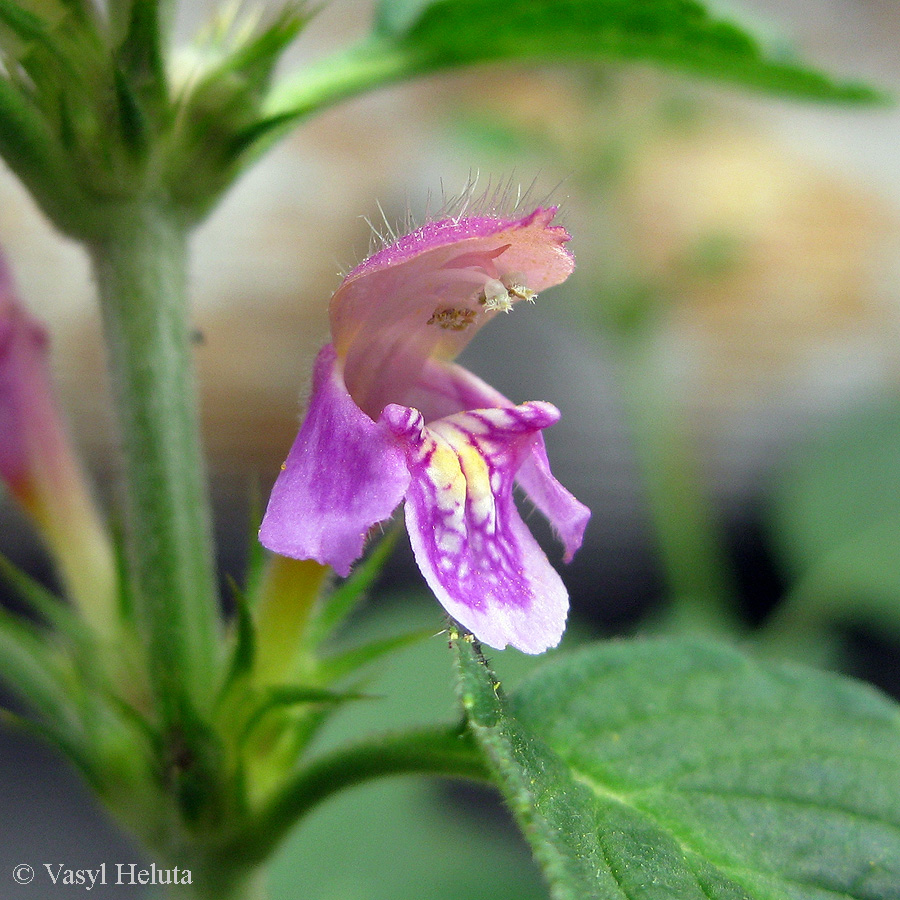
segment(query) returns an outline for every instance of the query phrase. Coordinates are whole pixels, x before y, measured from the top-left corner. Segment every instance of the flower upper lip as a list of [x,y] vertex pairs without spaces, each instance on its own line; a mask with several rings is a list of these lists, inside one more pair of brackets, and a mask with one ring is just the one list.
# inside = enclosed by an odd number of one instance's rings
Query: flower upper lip
[[[408,391],[416,385],[426,360],[433,357],[448,360],[455,358],[484,324],[513,305],[565,280],[574,268],[574,259],[564,246],[570,237],[563,227],[550,225],[557,209],[541,207],[522,219],[479,217],[430,223],[370,257],[347,275],[329,304],[332,339],[344,367],[345,382],[356,403],[374,420],[388,402],[404,402]],[[500,283],[507,292],[503,302],[484,303],[486,286]]]

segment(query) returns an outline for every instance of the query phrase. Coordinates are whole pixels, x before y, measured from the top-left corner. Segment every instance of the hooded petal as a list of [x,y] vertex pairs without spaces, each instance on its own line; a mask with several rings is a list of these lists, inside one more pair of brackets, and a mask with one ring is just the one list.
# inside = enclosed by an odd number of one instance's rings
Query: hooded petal
[[[576,499],[552,474],[542,434],[537,434],[530,450],[516,476],[517,484],[548,520],[563,544],[565,561],[569,562],[580,547],[591,511]],[[494,408],[511,408],[515,405],[495,389],[461,366],[431,359],[423,370],[418,383],[410,394],[410,404],[423,412],[426,421],[446,417],[467,409]]]
[[481,409],[450,416],[427,425],[419,411],[392,404],[384,410],[383,419],[404,445],[411,478],[406,501],[406,522],[416,559],[429,585],[449,614],[488,645],[503,649],[508,643],[528,653],[538,653],[558,643],[564,628],[568,606],[567,590],[519,515],[512,497],[513,478],[541,431],[558,420],[559,412],[548,403],[528,403],[503,409]]
[[262,544],[275,553],[300,559],[312,559],[333,567],[338,574],[346,576],[352,563],[360,556],[369,527],[388,518],[401,501],[410,481],[403,453],[390,433],[359,409],[347,392],[333,346],[325,345],[315,363],[312,393],[306,417],[273,489],[259,533]]
[[556,209],[538,209],[523,218],[474,217],[431,222],[369,258],[347,276],[331,300],[330,309],[332,336],[339,356],[343,360],[347,387],[357,404],[375,420],[388,402],[408,405],[403,396],[418,380],[423,367],[430,357],[450,359],[460,352],[475,333],[501,309],[507,311],[517,302],[566,279],[575,265],[564,245],[570,238],[564,228],[551,225]]

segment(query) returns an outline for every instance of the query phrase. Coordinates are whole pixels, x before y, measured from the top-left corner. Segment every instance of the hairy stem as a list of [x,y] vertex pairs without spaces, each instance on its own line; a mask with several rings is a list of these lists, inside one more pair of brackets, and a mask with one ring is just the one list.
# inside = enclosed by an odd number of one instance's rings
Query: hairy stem
[[101,301],[111,377],[122,443],[127,553],[139,627],[147,649],[151,677],[164,721],[176,726],[189,706],[202,710],[210,701],[218,674],[218,606],[211,535],[210,506],[199,434],[196,395],[192,367],[186,279],[187,231],[163,205],[145,202],[112,211],[105,237],[93,243],[91,251]]
[[481,780],[489,778],[476,745],[465,726],[439,726],[374,737],[353,746],[340,749],[311,763],[295,775],[233,840],[224,854],[229,859],[241,858],[249,864],[266,859],[294,824],[318,804],[339,791],[375,778],[405,774],[425,774]]

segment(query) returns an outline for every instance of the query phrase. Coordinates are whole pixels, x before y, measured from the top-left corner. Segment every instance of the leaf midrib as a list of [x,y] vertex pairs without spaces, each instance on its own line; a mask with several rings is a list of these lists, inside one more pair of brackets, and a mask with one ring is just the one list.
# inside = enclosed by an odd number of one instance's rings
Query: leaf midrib
[[[697,874],[689,864],[689,854],[704,860],[717,869],[719,873],[735,882],[750,895],[754,891],[758,897],[760,887],[756,882],[760,877],[803,887],[810,887],[847,900],[865,900],[865,898],[829,887],[816,882],[809,882],[765,869],[756,869],[712,859],[708,849],[694,845],[689,836],[653,811],[634,801],[636,796],[657,790],[656,786],[645,788],[633,793],[623,793],[610,789],[568,762],[566,762],[574,780],[581,783],[596,795],[617,803],[648,819],[675,842],[683,853],[686,866],[694,875],[698,888],[706,897],[710,896],[701,886]],[[876,823],[900,830],[900,825],[872,818]],[[768,900],[784,900],[784,894],[770,894]],[[621,885],[607,859],[607,867],[617,883]],[[742,874],[754,879],[752,883],[748,885]],[[833,807],[820,806],[816,808],[832,811]],[[836,810],[852,816],[858,815],[844,810]],[[782,798],[788,803],[790,798]],[[764,799],[783,799],[779,798],[759,798]]]

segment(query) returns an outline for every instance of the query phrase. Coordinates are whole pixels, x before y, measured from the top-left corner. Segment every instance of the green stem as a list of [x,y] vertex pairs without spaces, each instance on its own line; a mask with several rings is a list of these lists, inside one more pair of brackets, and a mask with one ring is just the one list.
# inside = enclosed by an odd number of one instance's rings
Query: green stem
[[231,860],[242,860],[249,865],[266,860],[286,834],[300,818],[321,802],[339,791],[375,778],[404,774],[425,774],[481,780],[489,778],[474,741],[465,726],[440,726],[374,737],[348,748],[343,748],[314,761],[296,774],[235,838],[224,850],[223,856]]
[[191,884],[170,885],[162,896],[166,900],[267,900],[265,869],[257,869],[252,872],[228,876],[224,878],[217,877],[220,873],[214,873],[214,877],[209,877],[212,873],[201,870],[191,869]]
[[633,440],[675,621],[683,627],[733,631],[739,627],[735,589],[732,574],[723,553],[723,541],[708,500],[702,489],[695,450],[683,415],[660,382],[661,370],[657,359],[653,325],[646,324],[619,335],[618,343],[624,388],[625,409]]
[[187,231],[162,204],[145,203],[110,211],[108,232],[90,247],[101,301],[112,382],[124,452],[123,473],[126,514],[126,539],[133,593],[161,714],[170,725],[177,724],[190,705],[202,710],[211,700],[218,676],[218,606],[211,536],[210,505],[201,450],[189,335],[189,315],[186,285]]

